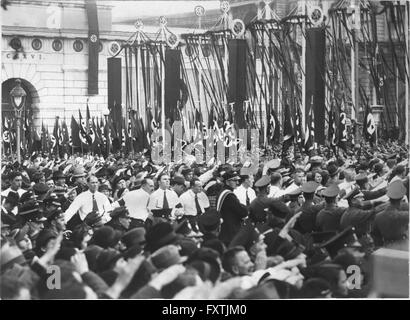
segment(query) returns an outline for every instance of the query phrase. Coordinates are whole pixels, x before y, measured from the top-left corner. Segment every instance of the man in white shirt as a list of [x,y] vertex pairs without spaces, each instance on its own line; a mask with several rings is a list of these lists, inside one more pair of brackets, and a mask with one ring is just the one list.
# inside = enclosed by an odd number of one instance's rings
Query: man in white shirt
[[98,183],[98,178],[94,176],[90,176],[87,180],[89,190],[81,193],[76,197],[65,213],[65,220],[67,224],[67,228],[72,230],[75,226],[82,222],[86,218],[89,213],[94,212],[101,216],[104,223],[109,221],[110,217],[109,213],[113,210],[108,198],[104,194],[97,191],[99,182]]
[[280,173],[276,172],[271,175],[271,181],[270,190],[268,196],[270,198],[278,198],[284,195],[286,191],[282,190],[282,176]]
[[294,178],[293,176],[294,182],[284,190],[284,193],[287,194],[301,187],[306,180],[305,172],[301,169],[297,169],[294,174]]
[[154,184],[153,180],[149,179],[144,179],[141,184],[141,188],[136,190],[131,191],[127,193],[120,199],[112,204],[113,208],[124,206],[128,209],[129,214],[132,220],[130,225],[130,229],[137,227],[144,227],[144,224],[150,213],[147,208],[149,199],[154,190]]
[[[20,199],[23,194],[27,191],[21,188],[22,184],[22,176],[20,172],[15,171],[10,173],[8,178],[11,184],[10,187],[2,192],[1,195],[5,199],[9,194],[11,192],[15,193],[18,195],[18,199]],[[10,211],[15,215],[17,215],[18,211],[18,210],[17,206]],[[4,205],[4,200],[3,201],[2,205],[3,203]]]
[[[155,216],[162,218],[171,218],[164,213],[159,215],[154,211],[156,210],[163,209],[175,209],[176,205],[179,204],[179,200],[178,196],[175,191],[169,189],[170,187],[170,177],[167,173],[162,173],[158,178],[159,188],[150,195],[148,203],[148,208],[153,214]],[[175,215],[175,210],[172,211],[171,216]]]
[[252,201],[256,198],[256,194],[254,190],[252,188],[254,180],[254,179],[253,175],[242,175],[241,178],[242,182],[240,186],[239,186],[233,191],[239,200],[241,204],[246,205],[244,206],[249,206]]
[[194,179],[190,183],[191,188],[180,196],[179,200],[182,206],[183,211],[185,217],[187,217],[190,223],[193,230],[198,232],[197,221],[197,217],[204,213],[206,209],[210,207],[209,199],[202,189],[202,182],[198,179]]

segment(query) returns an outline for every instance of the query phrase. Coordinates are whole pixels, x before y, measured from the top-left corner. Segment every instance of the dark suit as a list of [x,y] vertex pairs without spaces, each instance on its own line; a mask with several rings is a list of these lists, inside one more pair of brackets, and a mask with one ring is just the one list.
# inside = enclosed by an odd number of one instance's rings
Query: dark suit
[[386,194],[387,190],[386,188],[384,188],[374,191],[368,191],[364,190],[360,191],[362,192],[364,196],[364,200],[371,200],[376,199],[380,197],[381,197]]
[[243,220],[248,214],[247,208],[241,204],[235,194],[231,193],[226,196],[226,197],[222,204],[220,213],[223,220],[220,233],[219,238],[227,247],[236,234],[237,234],[240,229]]
[[368,210],[364,210],[353,205],[348,208],[342,216],[340,222],[340,230],[343,230],[348,227],[355,227],[357,236],[359,237],[369,232],[371,224],[376,213],[375,208]]
[[407,233],[409,221],[409,211],[401,211],[400,208],[397,208],[391,205],[389,205],[385,210],[377,214],[375,219],[374,224],[373,234],[377,245],[384,245],[388,242],[400,241],[404,239]]
[[[267,212],[264,210],[270,208],[280,201],[276,200],[278,199],[271,198],[265,195],[258,195],[251,203],[249,207],[249,210],[250,216],[253,222],[257,223],[258,222],[262,222],[262,223],[266,221],[266,216]],[[283,212],[284,216],[282,218],[286,218],[288,214],[288,212]],[[275,215],[275,213],[279,216],[282,212],[274,212]]]
[[318,204],[314,204],[314,201],[310,200],[308,200],[302,205],[301,209],[302,213],[297,220],[294,228],[303,234],[308,233],[312,233],[310,232],[316,231],[316,221],[317,215],[321,209],[322,210],[325,206],[325,203]]
[[104,225],[109,226],[113,228],[113,229],[121,232],[124,233],[128,231],[128,229],[127,229],[122,225],[121,224],[118,220],[119,219],[113,219],[111,220]]
[[341,217],[345,211],[347,209],[337,207],[334,205],[330,205],[326,204],[325,208],[319,211],[319,212],[316,219],[316,227],[317,227],[319,231],[338,231],[340,228],[340,221]]

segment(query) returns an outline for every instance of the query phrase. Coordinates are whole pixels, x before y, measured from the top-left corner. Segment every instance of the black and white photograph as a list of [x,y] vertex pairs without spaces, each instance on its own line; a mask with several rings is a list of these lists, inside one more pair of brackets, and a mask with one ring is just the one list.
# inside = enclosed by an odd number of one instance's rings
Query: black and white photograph
[[149,0],[1,0],[0,14],[1,28],[1,213],[0,300],[138,300],[152,318],[207,318],[217,316],[248,317],[265,312],[251,302],[257,300],[409,300],[409,207],[410,1],[326,0]]

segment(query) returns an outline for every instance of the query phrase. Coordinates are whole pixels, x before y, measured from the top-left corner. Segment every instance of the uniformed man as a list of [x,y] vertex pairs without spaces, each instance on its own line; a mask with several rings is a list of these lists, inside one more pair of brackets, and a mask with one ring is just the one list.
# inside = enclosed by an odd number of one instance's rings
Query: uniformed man
[[124,233],[128,231],[130,226],[131,220],[129,213],[126,207],[125,206],[121,206],[116,208],[110,213],[111,220],[105,225],[111,226],[114,230],[122,231],[120,232]]
[[239,177],[237,173],[233,171],[229,171],[224,173],[223,178],[225,183],[224,188],[217,198],[217,210],[221,215],[223,222],[221,226],[221,231],[219,237],[222,242],[226,245],[228,245],[239,230],[244,219],[248,215],[248,211],[246,207],[240,203],[237,197],[233,192],[238,186]]
[[371,200],[379,198],[386,194],[386,188],[382,188],[378,190],[374,191],[370,191],[370,186],[367,175],[363,173],[362,173],[356,176],[356,182],[364,196],[364,200]]
[[333,237],[324,243],[319,246],[321,248],[325,248],[331,258],[334,259],[340,252],[342,250],[354,256],[359,258],[363,256],[362,251],[363,248],[359,241],[355,232],[355,228],[349,227],[338,233]]
[[349,227],[354,227],[358,238],[360,243],[362,244],[368,254],[374,250],[374,242],[370,234],[373,221],[377,212],[375,206],[373,206],[368,209],[363,209],[363,204],[362,206],[364,196],[357,187],[344,197],[348,202],[349,206],[343,214],[340,221],[340,229],[343,230]]
[[400,205],[403,198],[406,194],[406,189],[402,181],[397,180],[390,184],[388,188],[387,195],[390,200],[389,206],[383,211],[377,214],[374,223],[374,228],[373,233],[376,245],[379,245],[397,250],[408,251],[408,234],[409,212],[400,210]]
[[340,220],[342,215],[346,209],[344,208],[337,207],[336,200],[338,196],[340,191],[337,185],[333,184],[325,189],[322,193],[322,195],[325,199],[326,203],[324,209],[320,210],[317,216],[316,222],[316,226],[319,231],[335,231],[339,230],[340,224]]
[[68,186],[66,183],[66,175],[61,171],[57,171],[53,173],[52,179],[54,180],[55,186],[53,192],[60,198],[64,198],[64,194],[68,191]]
[[[273,207],[281,201],[279,200],[268,197],[269,193],[269,189],[271,180],[269,176],[262,176],[254,185],[257,191],[257,197],[251,203],[249,207],[249,219],[255,223],[256,227],[261,228],[263,224],[267,223],[267,213],[270,208]],[[290,218],[290,210],[286,210],[283,216],[283,219]],[[282,203],[282,208],[284,207],[287,209],[284,203]]]
[[301,207],[303,203],[303,198],[301,197],[302,193],[302,191],[301,187],[290,191],[287,195],[289,196],[290,202],[288,205],[292,213],[292,216],[297,213],[301,211]]
[[316,224],[315,226],[317,214],[325,207],[325,203],[323,202],[319,204],[314,203],[315,192],[319,185],[316,181],[308,181],[302,185],[301,191],[303,192],[303,196],[305,200],[300,210],[302,213],[295,223],[295,229],[303,234],[310,233],[316,230]]

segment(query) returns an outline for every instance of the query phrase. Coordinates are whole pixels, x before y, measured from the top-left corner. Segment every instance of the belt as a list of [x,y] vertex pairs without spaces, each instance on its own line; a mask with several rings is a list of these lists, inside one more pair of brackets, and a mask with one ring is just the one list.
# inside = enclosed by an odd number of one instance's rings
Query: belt
[[165,214],[153,213],[153,216],[159,218],[169,218],[169,215]]

